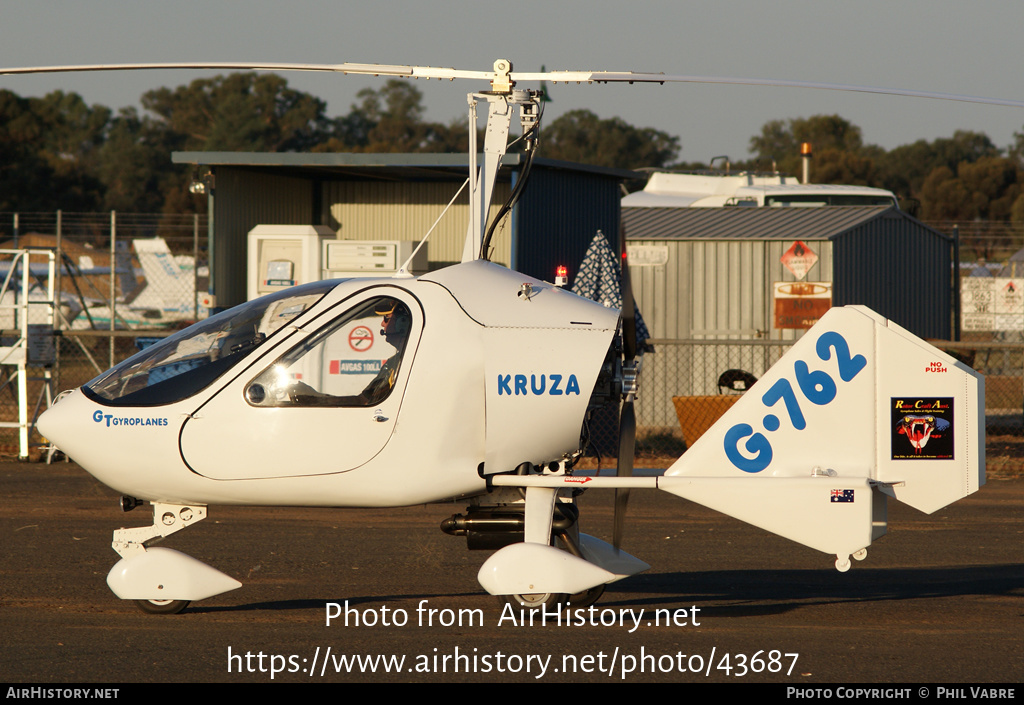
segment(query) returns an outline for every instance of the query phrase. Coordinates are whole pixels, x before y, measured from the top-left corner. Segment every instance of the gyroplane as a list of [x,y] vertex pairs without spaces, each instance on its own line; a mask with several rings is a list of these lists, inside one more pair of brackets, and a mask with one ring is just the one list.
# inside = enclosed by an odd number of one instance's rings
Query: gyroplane
[[[633,73],[585,72],[515,73],[505,59],[488,72],[378,65],[166,64],[8,69],[0,73],[149,68],[312,70],[359,74],[475,80],[486,84],[469,99],[472,126],[479,105],[488,115],[481,164],[477,163],[476,129],[471,129],[469,189],[473,206],[461,263],[420,276],[320,281],[279,291],[220,313],[166,338],[55,401],[38,422],[43,434],[96,478],[121,494],[125,511],[148,501],[154,513],[151,525],[114,530],[113,547],[122,558],[106,577],[112,592],[150,612],[167,613],[240,586],[238,581],[180,552],[153,544],[206,518],[209,505],[397,507],[465,497],[469,509],[442,522],[444,530],[466,537],[470,546],[495,550],[479,570],[479,582],[488,593],[536,607],[566,600],[578,607],[594,603],[606,585],[650,567],[621,549],[628,492],[645,488],[670,492],[831,555],[842,572],[886,531],[886,503],[891,497],[929,513],[977,490],[984,482],[984,381],[975,371],[863,306],[832,308],[694,445],[661,476],[633,476],[636,395],[642,360],[627,266],[621,312],[489,261],[488,207],[514,112],[520,117],[527,161],[535,155],[542,97],[521,85],[536,81],[595,83],[685,82],[756,83],[917,95],[1024,107],[1024,103],[894,90]],[[577,470],[594,410],[609,404],[620,407],[620,435],[616,476],[597,476]],[[359,327],[380,331],[384,352],[358,385],[332,374],[333,347]],[[582,532],[575,497],[580,490],[615,490],[617,497],[611,544]],[[452,365],[451,340],[459,340],[458,365]]]

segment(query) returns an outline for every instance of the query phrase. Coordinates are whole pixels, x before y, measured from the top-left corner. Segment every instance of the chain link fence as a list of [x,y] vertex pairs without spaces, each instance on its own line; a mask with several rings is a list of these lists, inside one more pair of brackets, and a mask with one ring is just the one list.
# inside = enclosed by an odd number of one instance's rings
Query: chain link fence
[[[665,467],[677,458],[692,444],[754,384],[792,345],[792,341],[649,339],[655,352],[644,354],[639,383],[639,392],[635,406],[637,424],[636,447],[636,464],[646,467]],[[600,414],[591,423],[592,446],[587,454],[603,467],[615,467],[614,451],[618,434],[618,418],[612,414]]]
[[[60,255],[60,315],[56,328],[54,365],[28,370],[30,404],[38,411],[46,406],[46,374],[51,376],[53,393],[79,386],[153,341],[207,315],[199,295],[208,291],[207,217],[199,215],[57,213],[0,213],[0,248],[50,248]],[[663,467],[683,453],[744,391],[785,353],[791,343],[760,340],[725,341],[653,339],[656,352],[645,356],[637,412],[637,463]],[[962,341],[937,344],[986,375],[986,416],[988,433],[1024,436],[1024,336],[1018,332],[967,332]],[[980,266],[994,272],[1024,247],[1024,233],[1017,224],[973,224],[957,227],[967,272]],[[614,448],[618,433],[616,414],[604,414],[593,421],[591,432],[603,454],[602,464],[615,466],[608,449]],[[0,393],[0,420],[18,419],[18,398],[6,365]],[[17,429],[0,429],[0,455],[18,455]],[[944,232],[954,232],[954,223],[929,223]]]
[[[56,253],[58,265],[54,283],[58,305],[55,311],[53,358],[48,365],[26,369],[30,421],[46,407],[47,395],[77,387],[139,350],[144,345],[208,315],[202,303],[209,286],[206,215],[94,213],[70,213],[57,211],[40,213],[0,213],[0,249],[48,250]],[[14,380],[19,371],[12,365],[3,364],[0,392],[0,421],[18,420],[19,400]],[[20,456],[17,428],[0,428],[0,455]],[[46,296],[46,282],[34,275],[29,300]],[[35,456],[42,441],[37,435],[32,441]]]
[[961,267],[969,274],[978,266],[987,268],[990,272],[997,274],[1006,266],[1014,261],[1014,257],[1024,248],[1024,223],[981,221],[960,223],[949,221],[929,221],[925,224],[945,234],[956,237],[960,244]]

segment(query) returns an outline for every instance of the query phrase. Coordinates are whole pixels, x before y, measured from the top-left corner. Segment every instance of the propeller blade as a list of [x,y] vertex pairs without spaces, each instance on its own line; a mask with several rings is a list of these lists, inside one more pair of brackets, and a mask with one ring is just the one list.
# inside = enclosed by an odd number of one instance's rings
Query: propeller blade
[[[633,459],[635,447],[636,418],[632,399],[627,399],[623,405],[620,419],[619,448],[617,471],[617,477],[631,477],[633,469]],[[617,489],[615,496],[614,521],[613,528],[613,545],[617,551],[620,548],[624,532],[626,511],[629,497],[629,489]]]
[[620,262],[622,297],[622,328],[624,360],[630,363],[636,356],[637,348],[635,306],[629,266],[627,261],[625,224],[620,224]]
[[[621,331],[623,342],[623,370],[633,370],[637,351],[635,304],[626,252],[626,232],[624,223],[620,223],[620,260],[622,308],[621,315]],[[622,409],[620,414],[618,446],[617,477],[632,477],[635,446],[636,422],[632,388],[628,390],[624,388]],[[626,512],[629,496],[629,489],[616,489],[613,534],[613,546],[617,551],[620,547],[624,532]]]

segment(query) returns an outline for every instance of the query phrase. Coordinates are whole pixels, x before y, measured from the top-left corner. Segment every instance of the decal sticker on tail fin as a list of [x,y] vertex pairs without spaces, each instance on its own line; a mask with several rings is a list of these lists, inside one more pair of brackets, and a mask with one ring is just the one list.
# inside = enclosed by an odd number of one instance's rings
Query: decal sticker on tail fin
[[892,460],[921,459],[954,459],[954,399],[950,397],[927,398],[913,397],[892,397],[891,402],[892,424],[891,449]]

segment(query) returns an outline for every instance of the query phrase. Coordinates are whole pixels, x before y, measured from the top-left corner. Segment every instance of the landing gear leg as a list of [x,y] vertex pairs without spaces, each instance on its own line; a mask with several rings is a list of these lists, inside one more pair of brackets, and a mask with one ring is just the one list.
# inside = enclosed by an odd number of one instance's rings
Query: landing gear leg
[[[557,500],[557,493],[554,489],[529,487],[526,491],[526,501],[524,538],[526,542],[541,543],[550,545],[554,507]],[[562,593],[527,593],[521,594],[501,595],[499,599],[515,608],[555,610],[560,602],[563,606],[569,595]]]
[[[524,545],[536,544],[547,546],[558,544],[568,553],[581,561],[586,561],[579,547],[578,510],[573,502],[558,502],[557,491],[551,488],[527,487],[526,494]],[[503,603],[511,606],[515,609],[543,609],[547,611],[569,608],[585,608],[594,604],[604,592],[605,585],[601,584],[574,594],[548,592],[504,594],[499,596]],[[556,527],[555,517],[559,520]]]
[[208,509],[204,506],[187,505],[175,505],[160,503],[153,503],[154,518],[151,526],[117,529],[113,534],[112,548],[123,558],[128,558],[145,552],[147,547],[158,542],[164,538],[206,518]]
[[[187,555],[167,548],[151,547],[154,543],[207,517],[206,506],[153,503],[154,519],[151,526],[123,528],[114,532],[112,546],[123,558],[111,570],[107,577],[108,586],[120,599],[133,600],[142,611],[152,614],[175,614],[181,612],[191,601],[203,599],[240,587],[241,583]],[[132,500],[121,504],[129,509],[138,502]]]

